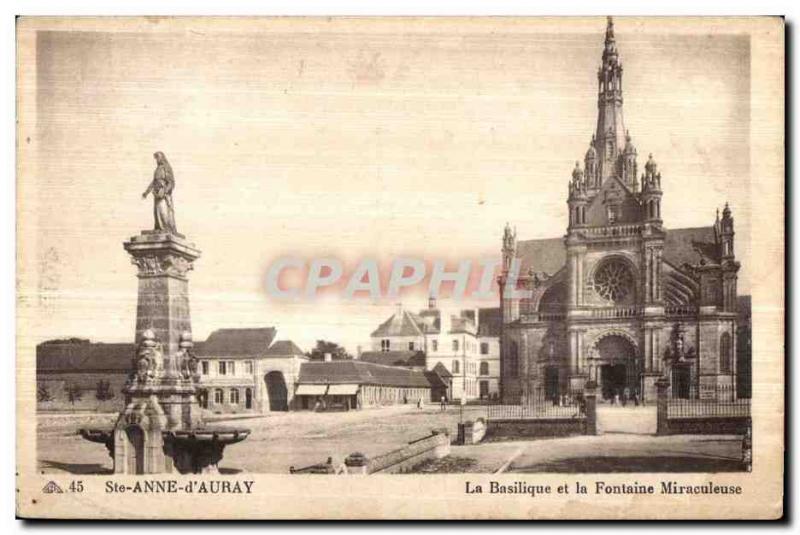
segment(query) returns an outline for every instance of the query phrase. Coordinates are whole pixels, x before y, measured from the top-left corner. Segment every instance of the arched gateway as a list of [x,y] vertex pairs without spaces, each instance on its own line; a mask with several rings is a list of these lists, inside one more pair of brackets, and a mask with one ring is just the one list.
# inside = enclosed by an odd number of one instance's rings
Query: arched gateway
[[271,371],[265,375],[265,380],[270,411],[288,411],[288,396],[287,385],[283,373],[279,371]]
[[611,331],[603,334],[596,339],[591,351],[592,376],[600,386],[600,393],[603,399],[610,399],[617,395],[621,396],[627,388],[629,395],[639,392],[639,372],[637,364],[637,346],[635,340],[627,333],[623,331]]

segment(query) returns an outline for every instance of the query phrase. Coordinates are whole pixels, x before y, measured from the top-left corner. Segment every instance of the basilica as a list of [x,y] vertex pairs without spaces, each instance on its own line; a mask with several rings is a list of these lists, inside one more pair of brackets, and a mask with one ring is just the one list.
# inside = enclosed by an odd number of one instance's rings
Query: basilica
[[622,66],[615,41],[613,21],[609,18],[598,76],[598,122],[582,164],[577,161],[568,184],[569,223],[564,238],[521,241],[507,224],[502,240],[501,308],[501,396],[507,404],[539,398],[552,399],[581,392],[588,381],[596,382],[606,400],[624,391],[648,401],[654,399],[656,379],[667,376],[673,397],[713,397],[722,389],[736,396],[737,274],[740,266],[734,252],[734,219],[727,203],[709,227],[666,229],[661,217],[662,187],[669,190],[669,177],[663,178],[652,155],[648,157],[640,175],[637,150],[623,123]]

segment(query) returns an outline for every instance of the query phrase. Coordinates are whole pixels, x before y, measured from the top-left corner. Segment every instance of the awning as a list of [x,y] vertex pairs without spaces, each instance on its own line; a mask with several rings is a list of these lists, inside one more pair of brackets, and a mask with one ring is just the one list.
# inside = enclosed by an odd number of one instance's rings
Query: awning
[[300,384],[297,388],[295,395],[307,395],[311,396],[324,395],[329,385],[307,384]]
[[358,384],[333,384],[329,386],[327,395],[354,395],[357,393],[359,386]]

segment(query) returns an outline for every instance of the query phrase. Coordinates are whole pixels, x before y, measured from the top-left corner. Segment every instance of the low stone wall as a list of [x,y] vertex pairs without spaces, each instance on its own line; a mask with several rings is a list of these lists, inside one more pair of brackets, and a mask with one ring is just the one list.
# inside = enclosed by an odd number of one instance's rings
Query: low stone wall
[[712,417],[695,417],[667,418],[665,428],[662,428],[659,434],[673,435],[680,434],[705,434],[718,435],[726,434],[745,435],[751,424],[751,417],[733,416],[729,417],[717,416]]
[[355,474],[366,475],[378,473],[386,474],[407,473],[422,462],[432,459],[439,459],[450,454],[450,441],[449,432],[445,429],[432,430],[431,434],[395,450],[370,458],[361,453],[352,453],[346,458],[342,466],[335,466],[331,458],[328,458],[327,462],[300,468],[290,467],[290,474]]
[[[449,433],[445,430],[434,430],[431,435],[410,443],[403,447],[367,460],[366,470],[368,474],[380,473],[389,474],[409,472],[414,467],[426,460],[442,458],[450,453],[450,440]],[[350,469],[349,458],[345,460],[345,465]]]
[[533,438],[554,437],[561,437],[587,434],[586,418],[569,419],[565,418],[556,418],[554,419],[491,419],[487,422],[484,441],[498,441]]

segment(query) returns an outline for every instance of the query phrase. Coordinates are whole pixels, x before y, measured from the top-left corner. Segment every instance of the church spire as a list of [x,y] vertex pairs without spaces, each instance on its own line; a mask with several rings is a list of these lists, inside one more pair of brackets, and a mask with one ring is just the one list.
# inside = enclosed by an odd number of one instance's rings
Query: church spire
[[626,145],[626,130],[624,126],[622,110],[622,66],[620,62],[615,40],[613,19],[608,16],[604,47],[602,55],[602,64],[598,71],[598,117],[595,138],[595,148],[598,155],[599,182],[610,176],[619,176],[622,171],[621,167],[620,156]]

